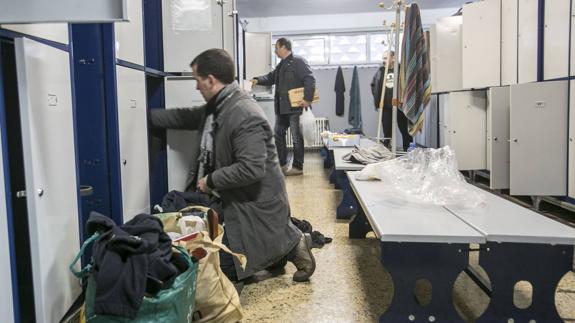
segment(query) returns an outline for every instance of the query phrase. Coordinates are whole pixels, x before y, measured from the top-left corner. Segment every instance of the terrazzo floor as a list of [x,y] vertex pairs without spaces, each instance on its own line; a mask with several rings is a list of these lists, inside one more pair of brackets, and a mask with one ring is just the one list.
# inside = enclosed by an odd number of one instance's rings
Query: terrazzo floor
[[[393,297],[393,288],[390,275],[380,263],[378,242],[371,232],[367,239],[359,240],[348,239],[348,221],[335,220],[335,210],[341,199],[341,192],[333,188],[328,179],[329,171],[323,169],[323,161],[318,152],[307,152],[305,158],[305,176],[287,177],[286,183],[293,216],[307,220],[313,225],[314,229],[334,239],[332,243],[325,246],[321,249],[313,249],[317,265],[316,271],[309,283],[294,283],[291,278],[295,268],[290,264],[286,265],[286,274],[245,286],[240,297],[244,310],[244,322],[377,322],[380,315],[385,312]],[[472,322],[482,313],[489,303],[489,299],[465,274],[461,274],[455,283],[454,292],[454,302],[457,310],[465,321]],[[556,304],[561,317],[567,322],[575,322],[575,273],[569,272],[560,282],[556,295]],[[521,285],[519,291],[515,296],[517,305],[528,303],[529,285]],[[430,296],[423,287],[418,291],[423,299]],[[478,260],[473,254],[470,260],[471,264],[476,264]]]

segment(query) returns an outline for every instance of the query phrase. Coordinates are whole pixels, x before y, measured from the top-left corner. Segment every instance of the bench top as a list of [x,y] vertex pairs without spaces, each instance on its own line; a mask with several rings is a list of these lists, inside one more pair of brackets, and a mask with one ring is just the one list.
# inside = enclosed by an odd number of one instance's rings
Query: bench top
[[356,172],[347,172],[350,183],[377,237],[382,241],[406,242],[443,243],[484,243],[485,239],[483,235],[450,212],[441,206],[415,204],[401,199],[394,198],[393,193],[384,183],[377,181],[356,181],[355,176]]
[[335,149],[333,150],[334,158],[335,169],[337,170],[346,171],[357,171],[362,170],[365,166],[366,165],[345,161],[341,158],[353,150],[353,147],[343,147],[345,148]]
[[[328,146],[328,138],[326,138],[322,137],[322,140],[325,147],[329,150],[347,149],[354,148],[348,146],[344,147],[340,146]],[[375,141],[372,140],[366,137],[361,137],[360,140],[360,146],[363,147],[368,147],[372,146],[376,144]]]
[[469,209],[453,207],[446,207],[457,216],[486,236],[487,241],[521,243],[556,244],[562,244],[575,245],[575,229],[505,199],[490,192],[486,191],[474,186],[470,186],[475,190],[483,192],[486,198],[486,204],[475,209]]

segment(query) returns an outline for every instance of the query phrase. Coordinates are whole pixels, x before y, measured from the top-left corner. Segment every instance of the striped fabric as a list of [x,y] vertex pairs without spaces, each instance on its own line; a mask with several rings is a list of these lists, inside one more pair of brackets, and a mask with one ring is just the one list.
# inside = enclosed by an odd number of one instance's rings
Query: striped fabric
[[405,25],[402,44],[400,73],[399,74],[399,96],[401,104],[400,108],[407,117],[409,124],[409,132],[412,136],[422,128],[423,124],[425,107],[429,104],[431,93],[431,84],[429,55],[427,43],[422,26],[420,12],[418,5],[414,3],[406,8]]

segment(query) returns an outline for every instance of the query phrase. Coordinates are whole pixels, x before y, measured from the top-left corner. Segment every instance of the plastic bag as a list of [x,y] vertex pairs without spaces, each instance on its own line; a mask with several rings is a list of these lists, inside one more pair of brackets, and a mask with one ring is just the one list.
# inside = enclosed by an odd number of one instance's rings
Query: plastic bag
[[315,141],[318,136],[318,131],[316,125],[315,117],[313,113],[310,108],[304,110],[300,118],[300,125],[301,131],[303,135],[305,146],[311,146]]
[[459,172],[455,152],[448,146],[438,149],[416,149],[401,157],[391,160],[368,165],[356,175],[356,179],[363,180],[378,179],[393,187],[397,197],[405,199],[415,203],[465,207],[466,208],[474,208],[485,202],[485,196],[471,187]]

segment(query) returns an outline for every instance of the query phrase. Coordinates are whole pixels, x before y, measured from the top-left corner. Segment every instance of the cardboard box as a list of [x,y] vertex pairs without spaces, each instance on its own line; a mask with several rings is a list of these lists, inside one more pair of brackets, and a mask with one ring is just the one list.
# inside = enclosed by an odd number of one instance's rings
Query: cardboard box
[[[299,103],[304,99],[304,88],[302,87],[300,88],[296,88],[288,91],[288,94],[290,102],[291,107],[299,107]],[[319,102],[319,93],[317,88],[316,86],[313,99],[311,103],[315,103]]]

